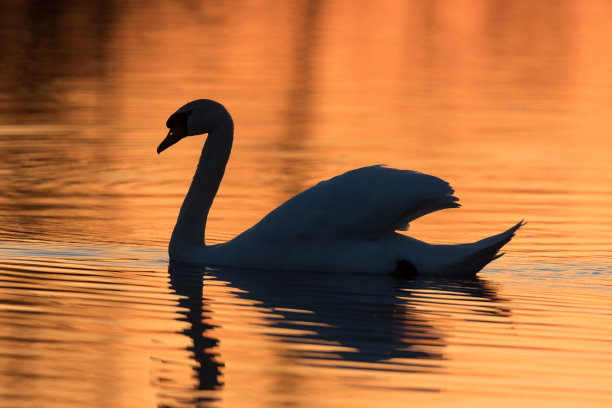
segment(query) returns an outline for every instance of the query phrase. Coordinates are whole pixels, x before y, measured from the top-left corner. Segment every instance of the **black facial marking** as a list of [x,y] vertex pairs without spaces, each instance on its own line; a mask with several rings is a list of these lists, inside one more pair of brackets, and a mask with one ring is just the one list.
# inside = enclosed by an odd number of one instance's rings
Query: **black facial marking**
[[170,129],[172,129],[175,122],[177,122],[183,126],[184,127],[186,127],[186,123],[188,116],[192,114],[192,111],[187,111],[185,112],[179,112],[172,114],[169,118],[166,123],[166,127]]

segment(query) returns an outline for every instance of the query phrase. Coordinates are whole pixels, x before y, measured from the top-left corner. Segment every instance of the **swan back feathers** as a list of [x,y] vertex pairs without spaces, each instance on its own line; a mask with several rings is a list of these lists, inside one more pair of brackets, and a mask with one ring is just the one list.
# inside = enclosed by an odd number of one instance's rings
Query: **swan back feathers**
[[431,211],[422,210],[443,202],[452,204],[445,206],[439,205],[440,209],[458,206],[452,190],[448,183],[436,177],[413,171],[389,168],[377,165],[356,169],[322,182],[290,199],[274,210],[248,231],[252,234],[270,236],[275,234],[282,239],[293,237],[302,240],[329,240],[346,239],[351,240],[374,239],[387,232],[406,227],[408,222]]

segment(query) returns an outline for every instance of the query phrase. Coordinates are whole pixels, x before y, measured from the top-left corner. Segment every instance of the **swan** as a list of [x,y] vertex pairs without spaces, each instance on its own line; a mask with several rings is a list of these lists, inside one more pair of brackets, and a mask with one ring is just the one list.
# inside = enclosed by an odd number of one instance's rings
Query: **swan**
[[157,149],[158,154],[187,136],[208,134],[193,179],[180,210],[168,247],[170,260],[224,267],[292,271],[346,272],[355,273],[391,273],[432,277],[472,277],[491,261],[504,254],[498,252],[524,223],[520,222],[504,232],[473,243],[456,245],[433,245],[396,232],[407,230],[410,222],[431,212],[461,206],[448,183],[436,177],[414,171],[394,169],[378,165],[355,169],[320,183],[298,194],[276,208],[252,227],[224,244],[205,245],[205,227],[208,214],[221,182],[232,148],[234,129],[232,117],[222,104],[209,99],[200,99],[185,104],[168,118],[166,125],[170,130]]

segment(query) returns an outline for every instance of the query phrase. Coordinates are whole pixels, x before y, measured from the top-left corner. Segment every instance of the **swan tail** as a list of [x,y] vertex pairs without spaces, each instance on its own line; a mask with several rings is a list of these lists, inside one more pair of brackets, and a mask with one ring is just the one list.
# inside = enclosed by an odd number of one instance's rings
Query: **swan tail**
[[460,275],[474,275],[481,270],[488,264],[494,260],[499,258],[505,254],[499,251],[515,236],[517,230],[525,224],[524,219],[511,228],[501,233],[481,240],[471,244],[467,244],[471,252],[460,261],[456,263],[453,267]]
[[432,245],[407,236],[394,233],[385,237],[385,241],[395,250],[397,255],[394,273],[403,276],[446,277],[465,278],[472,278],[489,263],[503,255],[498,251],[514,237],[517,230],[526,223],[522,221],[503,232],[473,243],[456,245]]

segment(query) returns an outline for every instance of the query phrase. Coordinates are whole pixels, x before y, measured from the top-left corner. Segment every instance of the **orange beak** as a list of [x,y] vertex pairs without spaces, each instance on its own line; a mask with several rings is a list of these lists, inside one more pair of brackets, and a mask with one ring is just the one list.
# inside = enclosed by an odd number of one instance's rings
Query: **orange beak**
[[158,154],[179,141],[186,136],[184,129],[178,128],[170,129],[166,137],[160,144],[157,149]]

